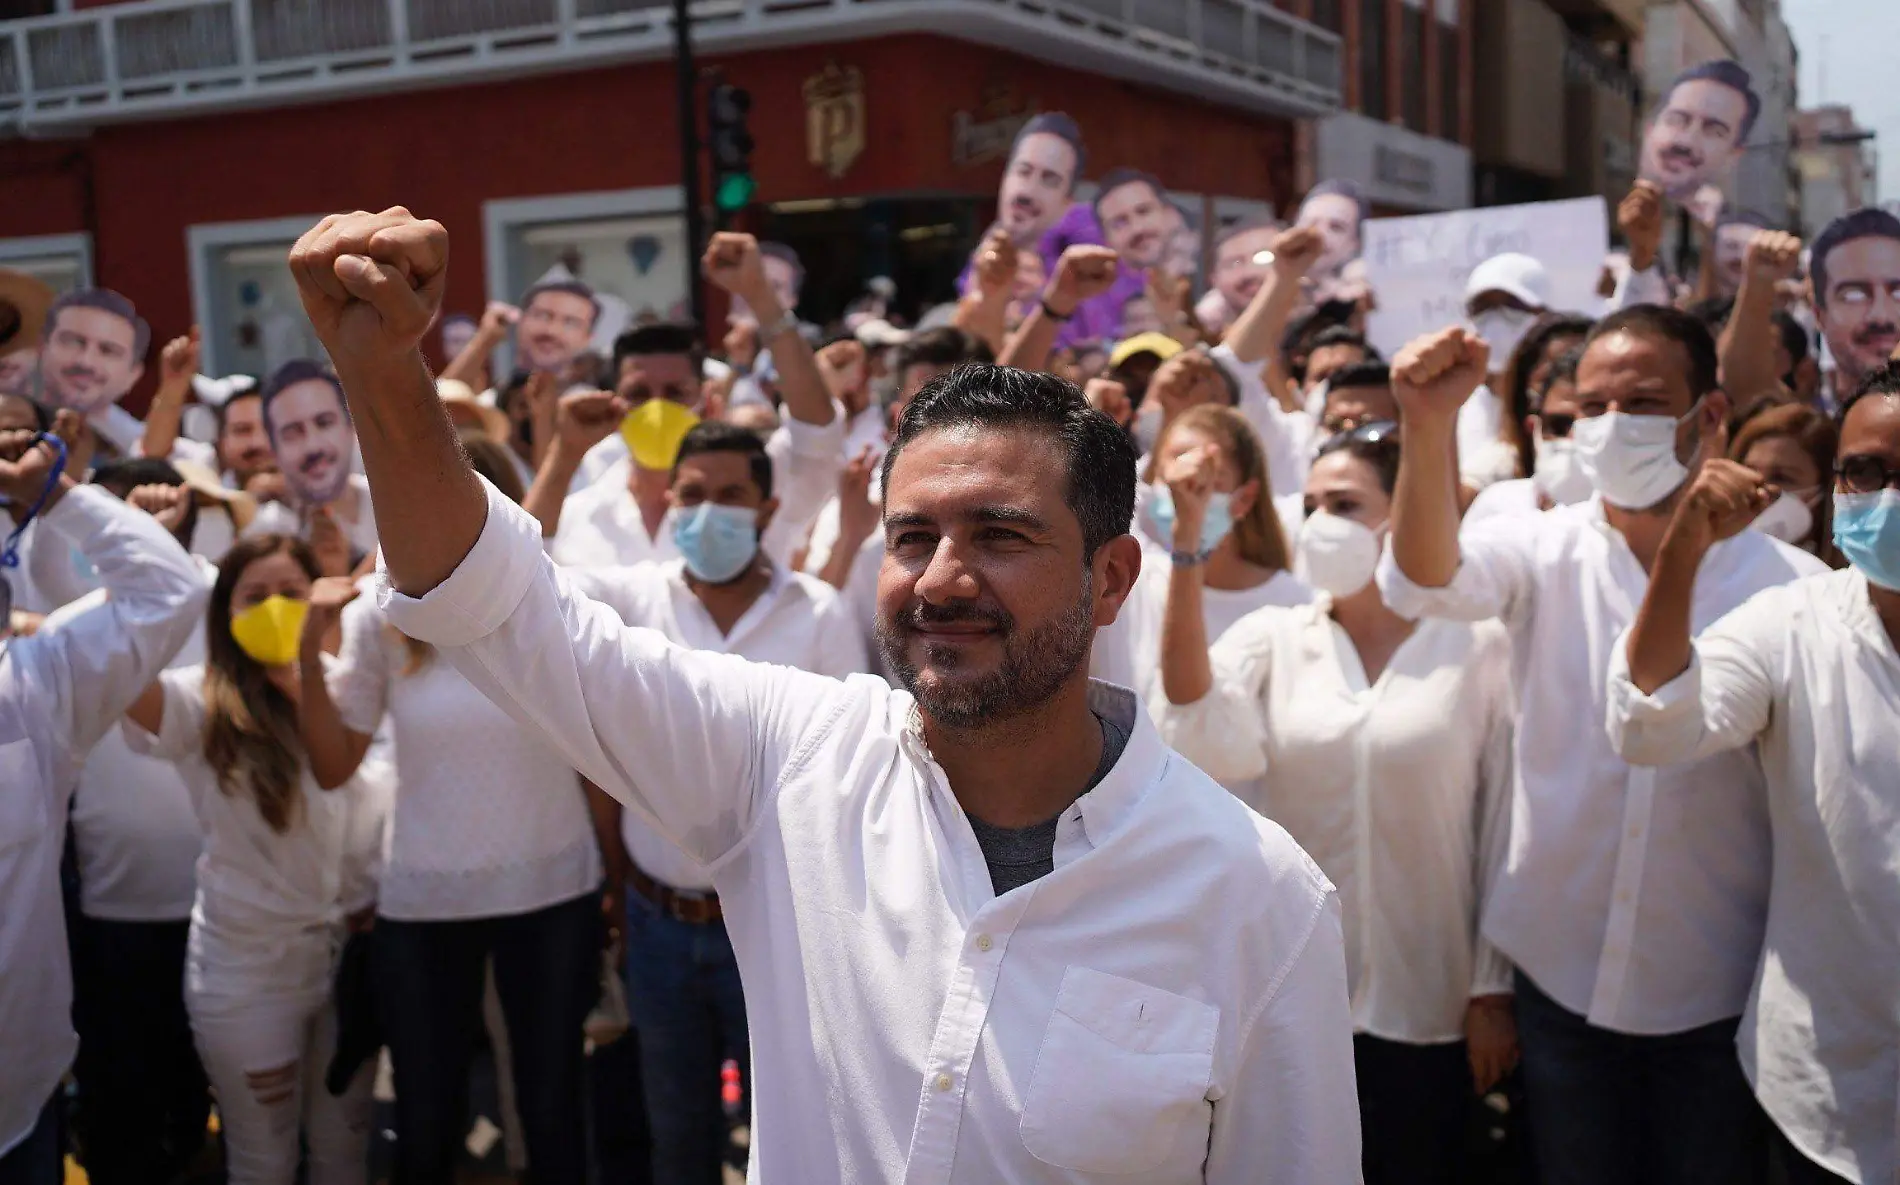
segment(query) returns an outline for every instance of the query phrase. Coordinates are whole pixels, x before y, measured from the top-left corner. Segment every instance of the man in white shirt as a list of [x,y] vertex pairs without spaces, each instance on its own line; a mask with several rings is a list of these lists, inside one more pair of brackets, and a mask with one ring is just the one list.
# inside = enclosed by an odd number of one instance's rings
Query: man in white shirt
[[[1733,1040],[1761,945],[1770,857],[1761,773],[1745,754],[1635,771],[1616,756],[1599,727],[1614,642],[1633,615],[1691,462],[1714,445],[1728,409],[1716,385],[1715,345],[1699,321],[1672,308],[1641,306],[1605,318],[1588,337],[1578,372],[1579,419],[1572,431],[1599,496],[1537,516],[1497,516],[1460,533],[1452,446],[1460,407],[1487,373],[1485,344],[1459,328],[1412,342],[1392,366],[1407,435],[1388,551],[1378,576],[1387,604],[1400,615],[1503,620],[1512,634],[1520,711],[1515,744],[1516,789],[1507,861],[1482,919],[1483,935],[1517,965],[1517,1015],[1532,1129],[1542,1171],[1550,1185],[1593,1185],[1625,1179],[1641,1164],[1656,1184],[1760,1181],[1765,1158],[1765,1128],[1734,1058]],[[1756,532],[1745,532],[1711,550],[1696,592],[1695,621],[1702,626],[1754,594],[1818,570],[1819,561]]]
[[[964,368],[913,400],[885,464],[887,559],[880,580],[880,643],[909,692],[683,650],[577,593],[544,556],[536,523],[487,491],[464,466],[417,349],[444,289],[447,233],[400,210],[326,218],[291,253],[308,311],[362,413],[366,464],[383,507],[390,621],[409,635],[433,641],[469,678],[712,875],[749,993],[754,1083],[753,1163],[758,1179],[796,1181],[1079,1182],[1118,1172],[1155,1183],[1353,1181],[1358,1151],[1338,910],[1329,884],[1284,835],[1163,746],[1132,697],[1086,681],[1093,629],[1112,621],[1140,566],[1139,545],[1130,537],[1135,459],[1123,433],[1058,379],[998,368]],[[1206,909],[1220,900],[1246,900],[1244,911]]]
[[0,1074],[0,1181],[8,1185],[52,1185],[61,1179],[60,1151],[52,1099],[76,1049],[71,1020],[71,984],[59,879],[67,801],[82,758],[195,631],[209,590],[195,563],[161,525],[102,490],[75,486],[69,476],[53,477],[54,450],[28,431],[0,432],[0,489],[16,524],[43,498],[38,522],[45,538],[61,548],[75,547],[95,565],[110,593],[106,602],[57,629],[30,637],[0,639],[0,872],[0,1043],[5,1065]]
[[[769,554],[783,563],[803,538],[803,530],[833,492],[842,457],[843,424],[819,374],[812,350],[798,333],[795,314],[780,307],[756,242],[750,235],[720,234],[714,238],[707,257],[719,261],[708,276],[760,314],[760,341],[776,347],[785,420],[769,446],[780,485],[781,508],[765,545]],[[666,523],[671,466],[647,468],[630,455],[624,442],[614,436],[579,457],[557,437],[522,505],[544,524],[552,557],[564,566],[595,567],[672,559],[677,555]],[[667,326],[665,339],[653,328],[633,331],[616,344],[617,393],[626,411],[657,397],[702,416],[699,368],[690,331]],[[600,467],[599,476],[570,497],[569,491],[583,466]]]
[[1791,1185],[1890,1182],[1900,1173],[1900,1017],[1894,1006],[1900,975],[1900,866],[1894,862],[1894,821],[1900,809],[1900,451],[1900,365],[1875,372],[1843,409],[1834,484],[1835,538],[1853,566],[1766,591],[1691,638],[1698,574],[1715,545],[1739,532],[1776,497],[1750,469],[1712,460],[1674,517],[1627,645],[1619,643],[1609,689],[1608,730],[1619,752],[1636,763],[1659,764],[1740,748],[1767,776],[1773,860],[1765,949],[1738,1038],[1742,1063],[1772,1121]]
[[1457,443],[1462,479],[1473,488],[1481,488],[1495,477],[1483,466],[1491,445],[1499,439],[1502,419],[1507,410],[1498,392],[1506,390],[1506,369],[1517,347],[1549,307],[1549,282],[1545,268],[1536,258],[1520,253],[1504,253],[1479,262],[1467,279],[1465,295],[1467,322],[1488,347],[1491,372],[1484,383],[1460,409],[1457,427]]
[[[741,427],[711,421],[693,428],[682,442],[670,492],[681,558],[629,567],[567,570],[577,589],[613,608],[627,625],[652,629],[683,647],[842,678],[867,670],[864,646],[836,591],[822,581],[775,565],[758,547],[776,509],[771,461],[758,437]],[[609,849],[609,880],[617,900],[625,893],[629,1014],[638,1031],[649,1125],[654,1141],[656,1185],[716,1180],[726,1143],[726,1121],[719,1095],[719,1069],[727,1056],[747,1065],[744,994],[711,872],[597,789],[596,818],[618,819],[620,826],[602,831],[622,838]]]

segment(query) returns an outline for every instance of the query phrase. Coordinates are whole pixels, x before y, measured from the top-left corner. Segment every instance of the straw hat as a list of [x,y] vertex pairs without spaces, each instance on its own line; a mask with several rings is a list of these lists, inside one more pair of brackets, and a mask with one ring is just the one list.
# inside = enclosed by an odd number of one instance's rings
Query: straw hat
[[505,445],[509,441],[510,425],[507,416],[496,408],[483,404],[467,383],[452,378],[437,381],[437,392],[458,431],[474,427],[490,440]]
[[216,474],[201,464],[187,461],[174,461],[173,466],[184,479],[184,487],[190,490],[201,507],[211,502],[223,506],[230,517],[236,531],[241,534],[250,524],[258,510],[257,502],[251,494],[225,487]]
[[37,349],[42,336],[47,312],[56,297],[53,290],[43,282],[22,272],[0,269],[0,356],[28,349]]

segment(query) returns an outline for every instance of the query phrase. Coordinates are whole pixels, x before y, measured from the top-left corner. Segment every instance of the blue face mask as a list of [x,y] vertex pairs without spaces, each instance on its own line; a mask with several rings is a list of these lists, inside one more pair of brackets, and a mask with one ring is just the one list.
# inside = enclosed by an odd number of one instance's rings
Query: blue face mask
[[1900,591],[1900,489],[1887,488],[1873,493],[1835,493],[1834,498],[1833,534],[1835,543],[1845,558],[1871,582],[1885,589]]
[[672,538],[681,553],[688,571],[697,579],[712,584],[723,584],[736,578],[749,566],[758,551],[757,511],[752,508],[727,506],[704,502],[692,508],[675,508]]
[[[1232,530],[1231,494],[1217,492],[1210,495],[1202,526],[1199,547],[1200,552],[1212,552]],[[1157,485],[1150,504],[1150,511],[1161,534],[1160,541],[1171,548],[1175,547],[1175,528],[1176,516],[1171,490],[1165,486]]]

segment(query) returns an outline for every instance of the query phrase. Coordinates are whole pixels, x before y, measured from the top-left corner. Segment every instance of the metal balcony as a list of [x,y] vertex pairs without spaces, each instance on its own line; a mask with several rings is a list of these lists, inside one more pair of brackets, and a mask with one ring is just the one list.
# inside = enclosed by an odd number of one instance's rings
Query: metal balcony
[[[302,102],[671,57],[670,5],[662,0],[143,0],[0,24],[0,135],[68,135],[92,125]],[[1341,103],[1339,37],[1259,0],[694,0],[696,45],[711,54],[919,32],[952,36],[1268,114],[1310,116],[1327,114]]]

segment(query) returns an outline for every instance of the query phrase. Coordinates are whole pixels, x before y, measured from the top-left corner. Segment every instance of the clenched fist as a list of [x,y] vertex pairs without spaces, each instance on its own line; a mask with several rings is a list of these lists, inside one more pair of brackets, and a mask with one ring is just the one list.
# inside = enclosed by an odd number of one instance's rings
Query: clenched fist
[[1753,236],[1746,247],[1744,259],[1747,274],[1761,282],[1773,285],[1792,278],[1799,266],[1803,243],[1796,235],[1771,230],[1761,230]]
[[1057,314],[1064,317],[1071,315],[1079,304],[1105,292],[1113,285],[1117,276],[1119,256],[1108,247],[1089,245],[1072,245],[1064,250],[1058,261],[1056,271],[1044,294],[1044,303]]
[[1319,259],[1324,247],[1323,239],[1316,227],[1305,226],[1292,228],[1277,234],[1271,245],[1274,270],[1285,278],[1297,280],[1305,276]]
[[1490,350],[1483,340],[1461,327],[1452,327],[1413,340],[1400,351],[1391,365],[1394,394],[1407,420],[1455,420],[1460,408],[1487,377]]
[[167,342],[161,351],[160,364],[160,375],[161,387],[175,388],[186,386],[199,371],[201,350],[200,331],[198,326],[193,324],[187,335],[182,335]]
[[404,207],[393,207],[378,214],[359,212],[328,216],[296,242],[288,259],[308,318],[339,372],[408,363],[439,311],[445,286],[448,251],[448,235],[439,222],[414,218]]
[[1637,271],[1646,271],[1654,264],[1663,234],[1664,212],[1663,194],[1659,187],[1647,180],[1639,180],[1618,206],[1617,222],[1628,243],[1631,267]]
[[979,246],[974,259],[974,274],[979,289],[987,299],[1001,299],[1008,293],[1017,273],[1017,250],[1007,231],[999,226],[992,229]]
[[712,235],[702,259],[702,271],[709,280],[720,288],[744,301],[766,327],[785,312],[778,304],[763,264],[763,256],[753,235],[734,232],[720,232]]
[[1719,457],[1705,460],[1678,506],[1669,529],[1671,546],[1688,546],[1700,552],[1741,532],[1779,497],[1779,489],[1745,466]]

